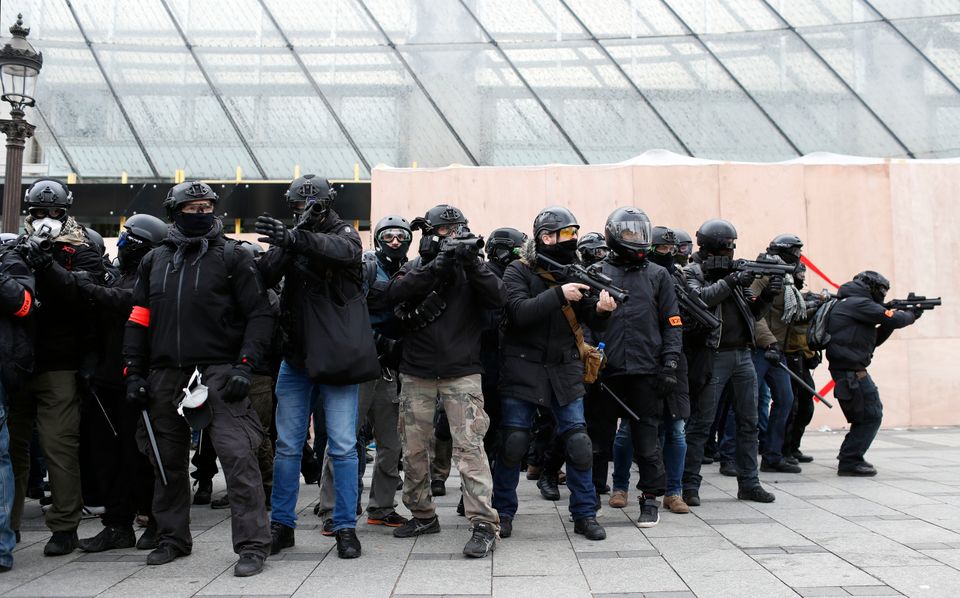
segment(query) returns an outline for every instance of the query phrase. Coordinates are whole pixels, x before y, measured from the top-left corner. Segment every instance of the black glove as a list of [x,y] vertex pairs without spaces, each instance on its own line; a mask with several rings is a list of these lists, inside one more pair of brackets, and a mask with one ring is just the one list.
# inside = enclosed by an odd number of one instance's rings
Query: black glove
[[228,376],[227,380],[221,389],[222,397],[225,402],[231,403],[239,401],[248,396],[251,384],[251,375],[249,366],[242,364],[233,367]]
[[93,286],[98,286],[92,273],[84,271],[75,271],[70,273],[79,289],[82,293],[88,294],[87,289]]
[[723,278],[725,279],[731,288],[735,288],[736,286],[747,287],[751,285],[755,277],[750,272],[744,271],[734,271]]
[[816,369],[822,362],[822,353],[818,351],[811,357],[805,358],[804,363],[805,367],[810,370]]
[[36,272],[43,271],[50,267],[53,261],[52,251],[41,249],[40,244],[35,241],[28,241],[27,249],[24,256],[24,260],[30,268]]
[[456,257],[449,252],[443,251],[436,256],[431,264],[431,267],[436,274],[442,276],[449,276],[454,270],[456,263]]
[[676,361],[671,360],[665,363],[658,374],[657,383],[657,390],[663,395],[668,395],[674,391],[678,383],[677,365]]
[[256,240],[260,242],[280,247],[289,247],[293,245],[295,241],[295,236],[280,220],[273,218],[265,213],[258,217],[255,226],[255,230],[257,234],[264,235]]
[[774,343],[767,347],[764,354],[764,358],[771,364],[775,366],[780,363],[781,357],[781,353],[777,345]]
[[783,278],[780,276],[771,276],[768,281],[766,287],[761,292],[761,298],[767,302],[771,301],[783,292]]
[[148,382],[142,377],[135,374],[128,375],[125,380],[126,388],[126,400],[139,410],[146,409],[149,403]]

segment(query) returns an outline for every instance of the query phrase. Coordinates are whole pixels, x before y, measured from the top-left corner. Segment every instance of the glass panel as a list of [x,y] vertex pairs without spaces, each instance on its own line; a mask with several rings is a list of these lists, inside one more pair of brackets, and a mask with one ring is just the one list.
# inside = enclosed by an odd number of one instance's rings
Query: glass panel
[[872,5],[888,19],[919,17],[941,15],[960,15],[960,0],[871,0]]
[[824,151],[846,154],[878,156],[903,155],[902,150],[895,141],[856,99],[841,84],[804,44],[791,32],[764,32],[705,39],[709,46],[804,153]]
[[50,132],[42,123],[39,118],[33,119],[28,116],[29,122],[40,122],[35,132],[35,138],[41,150],[41,156],[40,161],[48,167],[44,176],[61,177],[65,178],[72,170],[62,151],[58,147]]
[[188,177],[221,178],[234,178],[236,166],[240,166],[247,178],[258,178],[259,174],[189,53],[183,48],[171,48],[166,51],[141,52],[111,49],[100,45],[98,51],[105,69],[121,98],[133,123],[162,176],[172,175],[178,167],[185,169]]
[[934,70],[888,26],[883,24],[863,24],[835,30],[804,32],[805,37],[861,96],[915,154],[960,147],[960,95],[950,88]]
[[371,46],[385,43],[383,37],[377,30],[355,0],[323,0],[323,10],[304,9],[300,10],[292,10],[289,0],[266,0],[266,5],[286,35],[295,46],[318,46],[322,47],[345,46]]
[[371,165],[381,163],[393,166],[409,166],[414,162],[423,167],[445,166],[455,162],[470,165],[470,160],[391,51],[385,50],[367,52],[303,53],[303,59]]
[[[283,47],[282,40],[257,0],[166,0],[190,42],[197,46],[228,47]],[[308,7],[304,10],[315,10]]]
[[330,178],[353,178],[353,164],[361,162],[289,53],[246,54],[224,53],[202,50],[200,56],[205,68],[224,99],[243,135],[252,148],[269,178],[291,178],[296,165],[317,171]]
[[629,159],[651,148],[664,148],[684,154],[682,148],[655,114],[641,99],[610,61],[594,45],[578,47],[560,47],[536,49],[507,49],[507,54],[558,120],[563,128],[591,163],[609,163]]
[[632,38],[659,35],[681,35],[686,32],[660,0],[567,0],[567,3],[597,38]]
[[[118,177],[124,169],[132,176],[153,176],[147,164],[87,48],[62,47],[48,41],[42,48],[45,63],[38,82],[37,103],[42,109],[50,127],[70,153],[79,171],[78,175],[89,177]],[[40,118],[34,114],[33,122],[38,123]],[[44,140],[49,148],[52,138]]]
[[691,38],[673,38],[639,42],[603,42],[611,54],[663,115],[696,157],[736,160],[774,161],[796,157],[796,153],[757,108],[713,59]]
[[584,39],[586,35],[566,8],[557,0],[476,0],[475,13],[490,35],[499,42],[510,41]]
[[31,29],[28,38],[39,50],[44,51],[40,40],[82,41],[82,37],[70,12],[65,2],[61,0],[20,0],[16,1],[8,0],[0,4],[0,36],[9,38],[9,29],[16,21],[18,13],[22,13],[24,18],[24,26]]
[[480,42],[485,41],[475,21],[459,2],[451,0],[439,2],[435,0],[364,0],[365,4],[393,41],[398,44],[472,42]]
[[861,0],[774,0],[770,3],[789,23],[796,27],[817,26],[855,22],[874,21],[879,19],[875,12],[870,10]]
[[135,44],[139,46],[164,45],[183,45],[182,40],[159,0],[139,0],[135,11],[131,9],[129,0],[73,0],[77,15],[88,37],[95,42]]
[[680,16],[692,30],[698,33],[725,33],[780,28],[781,24],[773,13],[759,0],[665,0]]
[[483,46],[457,49],[425,48],[404,48],[404,56],[446,115],[453,126],[481,164],[502,165],[561,163],[582,163],[542,109],[509,66],[496,51]]
[[956,84],[960,86],[960,16],[931,19],[923,19],[907,21],[897,21],[894,25]]

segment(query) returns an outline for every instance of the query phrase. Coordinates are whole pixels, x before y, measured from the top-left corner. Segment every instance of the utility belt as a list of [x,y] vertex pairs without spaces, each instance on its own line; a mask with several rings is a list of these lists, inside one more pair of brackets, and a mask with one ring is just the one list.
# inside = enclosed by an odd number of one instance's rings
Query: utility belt
[[411,331],[419,330],[428,326],[441,316],[447,308],[447,304],[437,291],[431,291],[417,306],[411,306],[406,303],[401,303],[394,312],[406,330]]

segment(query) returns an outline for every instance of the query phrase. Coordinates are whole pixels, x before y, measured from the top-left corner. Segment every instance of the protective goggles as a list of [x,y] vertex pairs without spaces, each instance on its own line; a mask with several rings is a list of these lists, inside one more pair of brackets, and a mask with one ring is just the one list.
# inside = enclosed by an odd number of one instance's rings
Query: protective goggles
[[579,227],[577,226],[567,226],[569,227],[562,228],[557,231],[558,235],[558,242],[563,242],[577,239]]
[[459,235],[466,227],[466,225],[462,223],[456,223],[452,224],[447,224],[437,225],[434,229],[434,234],[440,237],[447,237],[453,235]]
[[126,229],[120,233],[117,243],[117,249],[122,248],[130,244],[141,245],[145,242],[143,240],[136,237],[130,233]]
[[59,219],[65,214],[65,210],[60,208],[30,208],[29,211],[30,215],[35,219],[40,219],[50,217],[50,218]]
[[692,249],[693,245],[691,241],[690,243],[685,242],[678,245],[678,253],[681,255],[690,256],[692,253]]
[[381,230],[377,236],[377,240],[384,243],[390,243],[396,240],[402,243],[410,242],[412,240],[412,236],[410,232],[404,229],[398,228],[390,228]]
[[657,253],[663,255],[676,255],[678,252],[678,247],[675,245],[669,245],[661,244],[653,246],[653,250]]

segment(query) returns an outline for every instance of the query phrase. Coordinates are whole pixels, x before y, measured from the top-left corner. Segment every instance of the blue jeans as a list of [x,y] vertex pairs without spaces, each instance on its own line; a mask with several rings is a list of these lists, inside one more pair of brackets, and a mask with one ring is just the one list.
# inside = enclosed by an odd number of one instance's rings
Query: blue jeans
[[[763,447],[762,454],[763,462],[770,464],[779,463],[783,458],[782,452],[787,424],[794,400],[792,381],[787,372],[779,365],[772,364],[764,358],[764,351],[760,349],[755,349],[752,356],[758,379],[766,382],[772,397],[766,429],[765,441],[761,443]],[[786,367],[785,358],[781,355],[779,363]]]
[[668,416],[663,419],[660,429],[660,441],[664,463],[666,482],[665,496],[682,494],[682,479],[684,470],[686,451],[686,440],[685,435],[686,421],[682,419],[673,419]]
[[[575,520],[596,516],[597,500],[593,485],[591,468],[585,471],[576,470],[568,461],[566,471],[566,484],[571,493],[569,505],[569,510]],[[518,507],[517,487],[520,473],[520,465],[510,468],[497,461],[493,473],[493,506],[501,517],[514,517]],[[501,402],[502,410],[501,428],[528,429],[532,426],[537,405],[526,401],[506,398]],[[585,428],[583,401],[581,398],[562,406],[552,399],[550,407],[557,422],[555,433],[560,436],[575,428]]]
[[629,420],[623,419],[621,421],[614,440],[613,447],[613,461],[614,467],[612,476],[613,482],[613,490],[628,490],[634,451],[631,438],[630,425]]
[[0,565],[7,567],[12,567],[13,561],[13,552],[16,542],[15,534],[11,528],[10,517],[14,502],[14,478],[10,454],[10,438],[7,423],[7,402],[6,393],[2,383],[0,383]]
[[771,391],[765,380],[758,375],[758,425],[760,449],[761,455],[764,451],[764,447],[765,439],[769,423],[769,418],[772,401]]
[[272,521],[291,527],[296,525],[296,506],[299,490],[301,458],[311,412],[316,401],[322,400],[325,414],[325,425],[328,438],[328,455],[333,464],[335,495],[333,514],[334,530],[356,527],[358,457],[356,447],[356,425],[358,406],[358,385],[335,386],[315,383],[310,380],[305,371],[291,366],[285,360],[281,365],[276,385],[277,405],[276,417],[277,437],[272,495]]

